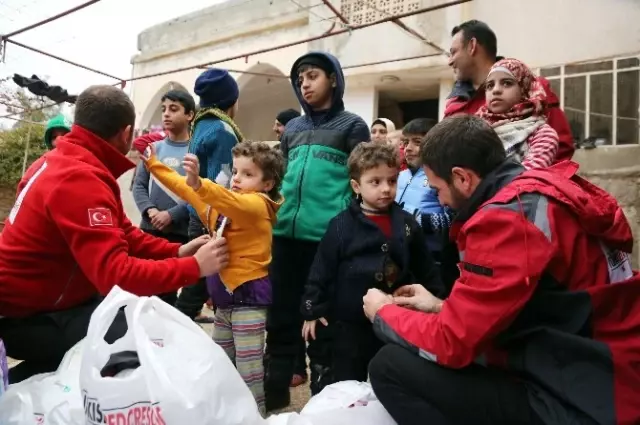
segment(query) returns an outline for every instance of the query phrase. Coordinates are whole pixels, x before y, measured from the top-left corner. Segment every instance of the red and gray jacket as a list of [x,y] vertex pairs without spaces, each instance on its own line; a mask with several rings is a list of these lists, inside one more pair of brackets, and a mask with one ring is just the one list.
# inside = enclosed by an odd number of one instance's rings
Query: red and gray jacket
[[632,273],[628,253],[632,250],[633,239],[629,225],[621,209],[613,197],[576,175],[578,164],[566,161],[548,169],[527,171],[514,162],[508,161],[485,178],[457,217],[451,232],[460,249],[460,276],[439,314],[427,314],[392,305],[384,306],[374,319],[374,329],[382,340],[402,345],[425,358],[451,368],[462,368],[475,361],[501,368],[527,383],[531,404],[545,423],[572,424],[607,424],[628,425],[640,423],[640,302],[640,275]]
[[177,258],[180,246],[146,234],[131,224],[124,212],[117,178],[135,165],[105,141],[82,127],[74,125],[71,132],[58,139],[57,148],[49,152],[27,172],[30,178],[21,191],[0,235],[0,317],[25,317],[40,313],[69,309],[87,302],[99,294],[105,295],[116,285],[138,295],[152,295],[176,290],[197,280],[200,273],[197,262],[193,257]]
[[[538,79],[544,88],[547,96],[548,107],[546,116],[547,124],[553,128],[558,134],[559,140],[559,147],[556,158],[556,163],[566,160],[570,160],[574,154],[575,148],[574,141],[569,124],[565,115],[560,106],[559,99],[550,87],[548,80],[540,77]],[[485,90],[475,90],[471,83],[464,81],[457,81],[447,100],[444,116],[446,117],[458,114],[474,114],[486,103]]]

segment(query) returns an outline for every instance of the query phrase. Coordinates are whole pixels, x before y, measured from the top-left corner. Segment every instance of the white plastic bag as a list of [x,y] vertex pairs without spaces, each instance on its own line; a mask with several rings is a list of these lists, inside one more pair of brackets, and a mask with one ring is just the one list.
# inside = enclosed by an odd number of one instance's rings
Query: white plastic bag
[[287,414],[268,417],[268,425],[392,425],[397,425],[378,400],[369,384],[356,381],[344,381],[327,386],[317,395],[312,398],[303,409],[300,414]]
[[[284,414],[273,415],[267,418],[267,425],[313,425],[310,419],[302,416],[296,413],[282,413]],[[322,425],[334,425],[326,423]],[[355,423],[350,425],[356,425]]]
[[[226,354],[200,327],[172,307],[155,297],[138,297],[115,287],[92,315],[81,370],[81,383],[87,424],[128,425],[143,423],[151,425],[259,425],[264,424],[252,395]],[[101,377],[101,371],[114,353],[134,352],[141,366],[112,377]],[[128,329],[124,337],[110,345],[104,341],[104,336],[119,309],[124,306]]]
[[0,399],[0,425],[31,425],[36,424],[59,425],[84,425],[84,412],[79,384],[80,366],[83,347],[83,340],[67,352],[56,372],[37,375],[17,384],[11,385],[8,390]]
[[320,393],[310,399],[301,412],[301,414],[308,414],[306,415],[321,413],[337,409],[343,409],[360,406],[365,406],[374,401],[378,401],[374,393],[370,384],[357,381],[342,381],[325,387]]

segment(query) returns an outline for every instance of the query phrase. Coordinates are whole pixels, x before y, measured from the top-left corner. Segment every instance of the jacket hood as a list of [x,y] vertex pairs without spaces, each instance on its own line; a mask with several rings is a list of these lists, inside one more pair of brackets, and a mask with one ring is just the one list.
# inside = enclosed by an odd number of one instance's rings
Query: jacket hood
[[135,164],[125,156],[104,140],[90,131],[78,125],[73,125],[71,131],[59,139],[56,151],[60,154],[67,157],[74,158],[82,162],[88,163],[94,166],[105,167],[112,175],[116,179],[129,170],[135,168]]
[[539,83],[541,84],[545,91],[546,97],[546,108],[556,107],[560,107],[560,103],[559,99],[552,89],[548,80],[542,77],[537,77]]
[[292,66],[290,74],[291,83],[295,93],[306,115],[310,116],[313,112],[311,106],[303,99],[300,87],[297,83],[298,79],[297,69],[300,63],[306,58],[317,56],[329,61],[333,66],[333,71],[336,75],[336,87],[332,99],[332,105],[329,112],[334,113],[344,110],[344,106],[343,99],[345,87],[345,81],[343,71],[339,61],[336,57],[328,53],[319,51],[313,51],[298,58]]
[[547,169],[527,171],[513,180],[514,186],[519,193],[537,192],[556,200],[572,211],[586,233],[600,240],[610,247],[628,253],[632,252],[633,240],[631,229],[622,209],[614,197],[585,179],[577,175],[579,165],[571,161],[564,161]]
[[277,213],[280,208],[284,202],[284,198],[280,193],[277,200],[272,200],[268,195],[260,193],[264,200],[267,206],[268,213],[272,223],[275,224],[277,217]]

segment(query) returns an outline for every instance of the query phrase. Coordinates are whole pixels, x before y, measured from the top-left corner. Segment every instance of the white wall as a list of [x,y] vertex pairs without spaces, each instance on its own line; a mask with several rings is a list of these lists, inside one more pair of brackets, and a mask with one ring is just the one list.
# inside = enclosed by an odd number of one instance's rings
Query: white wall
[[451,92],[454,84],[454,79],[443,79],[440,81],[439,92],[439,110],[438,119],[441,120],[443,119],[446,106],[447,98]]
[[522,60],[532,67],[562,64],[572,62],[585,61],[640,51],[640,0],[474,0],[468,9],[470,13],[462,18],[467,19],[475,18],[487,22],[496,33],[498,40],[498,51],[500,55],[516,57]]
[[345,109],[362,117],[370,128],[374,119],[377,118],[378,110],[378,94],[375,87],[357,87],[349,88],[348,83],[343,99],[345,105]]
[[245,138],[251,140],[272,141],[276,140],[276,136],[272,130],[275,120],[277,114],[286,109],[295,109],[300,111],[300,106],[287,79],[287,84],[279,84],[275,90],[271,90],[266,87],[259,90],[258,88],[248,91],[246,96],[241,90],[238,114],[235,119]]

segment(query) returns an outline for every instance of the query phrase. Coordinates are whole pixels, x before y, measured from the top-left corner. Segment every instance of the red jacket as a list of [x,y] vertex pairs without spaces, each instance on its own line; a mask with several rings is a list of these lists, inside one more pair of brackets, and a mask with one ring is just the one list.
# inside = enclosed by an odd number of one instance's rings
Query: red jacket
[[[548,106],[546,118],[547,124],[553,128],[558,133],[559,141],[559,148],[556,157],[555,163],[571,159],[575,150],[574,140],[569,124],[565,115],[560,106],[559,100],[546,79],[539,77],[539,80],[545,89],[547,96]],[[485,94],[484,90],[475,90],[471,84],[467,82],[456,82],[455,86],[448,98],[445,110],[445,116],[450,116],[458,114],[475,114],[486,102]]]
[[17,191],[16,196],[18,196],[22,190],[26,185],[33,175],[42,165],[46,161],[46,157],[50,151],[45,153],[35,161],[32,164],[25,172],[17,186]]
[[450,368],[461,368],[481,359],[489,365],[503,368],[527,383],[532,405],[545,423],[630,425],[640,423],[640,302],[640,275],[633,276],[628,255],[633,243],[630,227],[621,209],[613,197],[576,175],[577,164],[567,161],[545,170],[522,171],[521,166],[509,161],[484,179],[464,209],[458,213],[452,233],[460,249],[460,275],[439,314],[427,314],[392,305],[383,306],[374,319],[374,329],[381,338],[401,343],[428,359]]
[[179,246],[143,233],[126,218],[120,196],[120,190],[116,179],[134,164],[104,141],[81,127],[73,126],[72,131],[58,140],[57,148],[47,154],[45,159],[37,169],[28,171],[33,176],[21,192],[0,236],[0,316],[17,317],[70,308],[86,302],[99,293],[105,295],[115,285],[139,295],[151,295],[172,291],[199,279],[199,267],[194,257],[176,259]]

